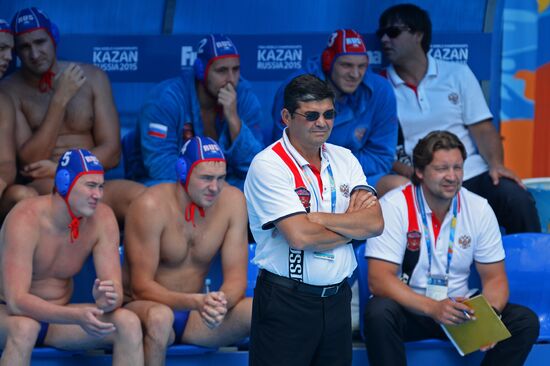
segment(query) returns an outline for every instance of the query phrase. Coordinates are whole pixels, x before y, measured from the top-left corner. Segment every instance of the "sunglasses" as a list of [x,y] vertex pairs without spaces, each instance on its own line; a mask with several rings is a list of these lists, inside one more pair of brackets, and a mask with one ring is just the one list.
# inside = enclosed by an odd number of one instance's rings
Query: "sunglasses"
[[[304,114],[295,111],[293,114],[297,114],[304,117],[307,121],[312,122],[317,121],[321,115],[321,113],[316,111],[310,111],[303,113]],[[336,112],[333,108],[322,113],[324,119],[326,120],[330,120],[334,119],[336,115]]]
[[389,26],[389,27],[378,29],[376,32],[376,36],[380,39],[385,35],[392,39],[397,37],[404,31],[410,31],[411,29],[410,27],[402,26],[403,27],[397,26]]

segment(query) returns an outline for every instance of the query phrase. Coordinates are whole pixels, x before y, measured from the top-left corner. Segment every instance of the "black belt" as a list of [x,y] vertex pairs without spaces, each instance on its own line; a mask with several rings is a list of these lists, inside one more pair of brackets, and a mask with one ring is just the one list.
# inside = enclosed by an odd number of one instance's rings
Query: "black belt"
[[336,295],[341,288],[346,283],[347,279],[345,279],[338,284],[325,286],[321,286],[311,285],[274,274],[264,269],[260,269],[258,276],[258,278],[270,283],[278,285],[287,288],[296,290],[298,292],[304,293],[310,295],[321,297],[327,297],[331,296]]

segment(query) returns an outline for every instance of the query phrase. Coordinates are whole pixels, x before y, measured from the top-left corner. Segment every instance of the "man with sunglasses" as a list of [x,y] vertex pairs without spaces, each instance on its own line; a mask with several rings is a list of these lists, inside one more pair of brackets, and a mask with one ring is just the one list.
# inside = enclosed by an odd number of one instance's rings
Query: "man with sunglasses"
[[464,186],[471,191],[486,198],[495,212],[500,225],[504,227],[507,233],[528,232],[541,232],[540,223],[533,198],[526,190],[519,177],[503,165],[503,149],[500,137],[492,122],[492,117],[477,79],[467,65],[437,60],[428,55],[431,39],[431,21],[426,11],[412,4],[401,4],[388,8],[380,17],[378,35],[381,41],[383,51],[390,64],[386,73],[396,95],[398,114],[403,140],[403,148],[398,150],[398,160],[392,168],[402,176],[394,175],[393,187],[407,182],[413,172],[409,162],[412,150],[417,141],[432,130],[444,130],[452,132],[459,137],[466,149],[468,158],[464,166]]
[[384,78],[368,70],[369,61],[366,46],[360,34],[353,29],[340,29],[331,34],[326,47],[322,54],[309,60],[304,67],[281,85],[276,95],[272,109],[273,125],[272,141],[278,140],[285,126],[281,117],[284,88],[293,77],[306,73],[311,73],[326,81],[335,95],[336,116],[332,133],[328,141],[351,150],[358,160],[370,184],[376,186],[380,178],[389,173],[394,159],[397,137],[397,123],[395,98],[390,86]]
[[252,162],[245,183],[244,190],[247,202],[251,230],[257,242],[255,262],[260,269],[253,300],[250,355],[250,365],[351,365],[351,320],[350,307],[351,291],[347,280],[352,274],[356,266],[353,248],[349,243],[352,239],[362,240],[379,234],[383,229],[383,220],[374,189],[369,186],[358,161],[349,150],[326,142],[330,135],[334,121],[334,95],[327,83],[310,73],[292,79],[284,90],[284,107],[281,112],[281,117],[286,126],[282,138],[258,154]]

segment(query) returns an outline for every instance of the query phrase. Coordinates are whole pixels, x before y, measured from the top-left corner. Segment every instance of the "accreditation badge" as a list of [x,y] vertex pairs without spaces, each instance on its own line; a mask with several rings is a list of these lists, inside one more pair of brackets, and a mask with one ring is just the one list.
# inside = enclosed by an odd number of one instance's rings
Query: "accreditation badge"
[[333,250],[327,250],[329,251],[318,252],[316,251],[313,253],[315,258],[331,261],[334,261],[335,257],[333,253]]
[[428,275],[428,278],[426,292],[426,296],[437,301],[445,300],[448,296],[448,279],[446,276],[438,275]]

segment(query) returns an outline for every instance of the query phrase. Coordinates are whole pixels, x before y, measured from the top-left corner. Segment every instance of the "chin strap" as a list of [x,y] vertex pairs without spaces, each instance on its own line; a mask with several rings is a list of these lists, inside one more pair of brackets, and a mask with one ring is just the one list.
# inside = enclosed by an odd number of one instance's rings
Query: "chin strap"
[[72,211],[66,198],[64,201],[67,205],[68,211],[71,217],[71,222],[68,226],[69,230],[70,228],[70,233],[71,243],[74,243],[75,240],[78,239],[79,235],[79,226],[81,218],[75,216]]
[[50,68],[41,76],[38,87],[40,92],[44,93],[49,91],[49,90],[53,89],[53,81],[56,74],[50,70],[52,69]]
[[195,223],[194,219],[195,215],[195,208],[199,210],[199,213],[201,217],[205,217],[205,212],[204,208],[200,207],[193,202],[192,202],[187,205],[187,206],[185,210],[185,219],[187,222],[191,222],[194,228],[196,226]]

